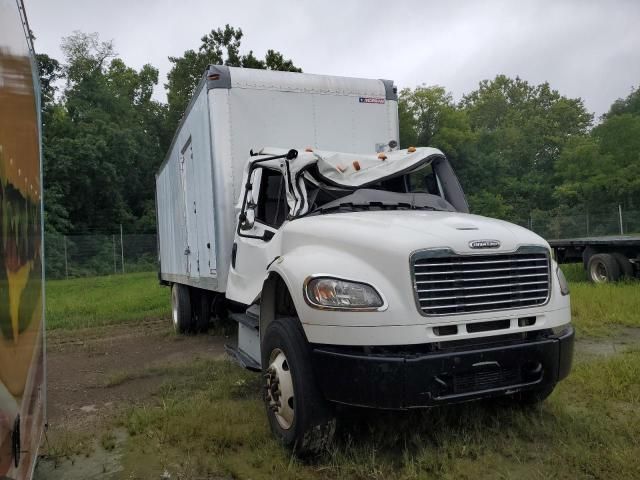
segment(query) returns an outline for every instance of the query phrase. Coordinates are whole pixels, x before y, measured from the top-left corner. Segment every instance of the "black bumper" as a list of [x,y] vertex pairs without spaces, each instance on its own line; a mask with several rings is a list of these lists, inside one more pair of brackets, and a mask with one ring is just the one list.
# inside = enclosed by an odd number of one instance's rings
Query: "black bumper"
[[571,328],[559,336],[545,336],[522,340],[508,339],[485,345],[463,346],[457,345],[433,351],[433,345],[414,346],[403,349],[398,347],[356,349],[317,345],[313,347],[314,370],[323,393],[328,400],[351,405],[392,409],[404,409],[435,406],[512,393],[517,391],[539,388],[555,383],[567,376],[571,368],[573,354],[574,330]]

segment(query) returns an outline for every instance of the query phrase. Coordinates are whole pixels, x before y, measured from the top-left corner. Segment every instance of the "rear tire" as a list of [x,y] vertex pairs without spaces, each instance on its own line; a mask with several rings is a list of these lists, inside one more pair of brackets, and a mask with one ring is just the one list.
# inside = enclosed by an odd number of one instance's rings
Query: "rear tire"
[[208,331],[209,327],[212,309],[211,310],[212,302],[211,295],[206,291],[199,291],[195,296],[193,303],[195,308],[193,321],[195,329],[197,333],[203,333]]
[[619,264],[615,257],[610,254],[596,254],[591,256],[588,262],[587,271],[590,280],[595,283],[599,283],[614,282],[620,279],[621,273]]
[[173,284],[171,293],[172,311],[172,321],[175,332],[181,334],[191,331],[193,326],[189,287],[181,284]]
[[311,360],[311,351],[304,335],[298,318],[294,317],[275,318],[268,326],[261,345],[263,373],[265,380],[265,390],[264,399],[270,426],[275,437],[286,447],[291,449],[299,458],[315,455],[326,449],[331,442],[335,432],[335,416],[329,404],[324,398],[316,383]]
[[633,266],[627,256],[621,253],[612,253],[613,257],[615,258],[619,265],[622,278],[633,278],[634,272]]

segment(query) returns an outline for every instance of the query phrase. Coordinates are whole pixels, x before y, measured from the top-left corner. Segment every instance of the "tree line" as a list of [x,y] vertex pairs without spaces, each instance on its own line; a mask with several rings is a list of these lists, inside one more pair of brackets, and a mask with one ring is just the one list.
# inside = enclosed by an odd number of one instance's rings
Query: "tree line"
[[62,40],[63,61],[41,54],[37,56],[41,76],[45,201],[45,228],[48,233],[75,234],[116,231],[122,224],[128,233],[153,233],[156,229],[154,193],[155,173],[167,151],[174,132],[191,96],[208,64],[223,64],[232,66],[293,71],[302,71],[277,51],[269,49],[261,59],[252,52],[241,53],[242,30],[227,25],[203,36],[198,50],[187,50],[181,57],[168,57],[172,65],[166,84],[168,103],[161,103],[152,98],[153,89],[158,83],[158,70],[148,63],[139,70],[127,66],[117,55],[113,43],[100,41],[98,35],[75,32]]
[[[112,42],[100,41],[98,35],[76,32],[62,40],[62,60],[38,54],[42,89],[42,107],[45,201],[45,229],[51,233],[114,232],[121,223],[128,232],[149,233],[155,232],[154,174],[166,154],[174,132],[194,90],[208,64],[301,72],[290,59],[270,48],[260,57],[241,49],[243,30],[227,25],[203,35],[199,48],[188,50],[178,57],[168,57],[172,65],[166,82],[167,104],[151,98],[158,81],[158,70],[149,63],[136,71],[119,58]],[[443,86],[425,86],[403,89],[399,94],[400,146],[420,145],[440,148],[449,157],[460,178],[473,212],[523,223],[528,212],[534,210],[561,213],[577,209],[594,210],[606,202],[622,203],[627,208],[640,208],[640,89],[632,90],[628,97],[614,101],[607,113],[597,123],[580,98],[566,98],[547,83],[532,85],[523,79],[498,75],[494,79],[481,81],[476,89],[456,101]]]
[[597,125],[581,99],[566,98],[547,83],[533,85],[524,80],[498,75],[492,80],[481,81],[477,89],[463,96],[459,102],[454,102],[450,93],[440,86],[424,86],[401,90],[399,106],[401,145],[415,144],[435,146],[445,152],[459,175],[473,212],[526,224],[531,212],[546,212],[550,215],[562,215],[573,212],[593,212],[610,203],[621,204],[627,209],[640,209],[640,89],[633,89],[626,98],[616,100]]

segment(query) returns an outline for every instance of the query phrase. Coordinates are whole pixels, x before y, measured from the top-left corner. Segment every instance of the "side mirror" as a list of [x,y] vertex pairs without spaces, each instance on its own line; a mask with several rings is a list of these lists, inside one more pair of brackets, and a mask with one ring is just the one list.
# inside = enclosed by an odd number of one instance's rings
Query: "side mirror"
[[255,221],[255,211],[257,206],[254,202],[249,202],[246,206],[244,211],[240,214],[239,219],[239,225],[241,230],[245,231],[250,230],[253,228]]

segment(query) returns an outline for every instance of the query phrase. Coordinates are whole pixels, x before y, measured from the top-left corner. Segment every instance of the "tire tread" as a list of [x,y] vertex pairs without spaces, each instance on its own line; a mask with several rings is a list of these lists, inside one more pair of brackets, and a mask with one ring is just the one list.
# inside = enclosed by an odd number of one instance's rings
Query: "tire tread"
[[295,401],[295,414],[293,426],[288,430],[281,429],[274,415],[267,406],[266,410],[273,433],[286,447],[291,448],[298,457],[305,457],[315,455],[327,449],[333,438],[335,430],[335,417],[328,403],[324,398],[316,383],[311,360],[311,352],[298,318],[294,317],[281,317],[273,320],[268,326],[264,336],[262,348],[262,357],[263,373],[268,368],[270,353],[276,347],[283,350],[289,362],[294,383]]
[[592,282],[596,282],[591,274],[591,270],[594,263],[599,262],[603,263],[605,267],[608,276],[607,281],[610,282],[614,282],[620,279],[621,275],[620,267],[618,262],[614,255],[606,253],[599,253],[591,256],[588,263],[588,267],[587,271],[589,278]]

